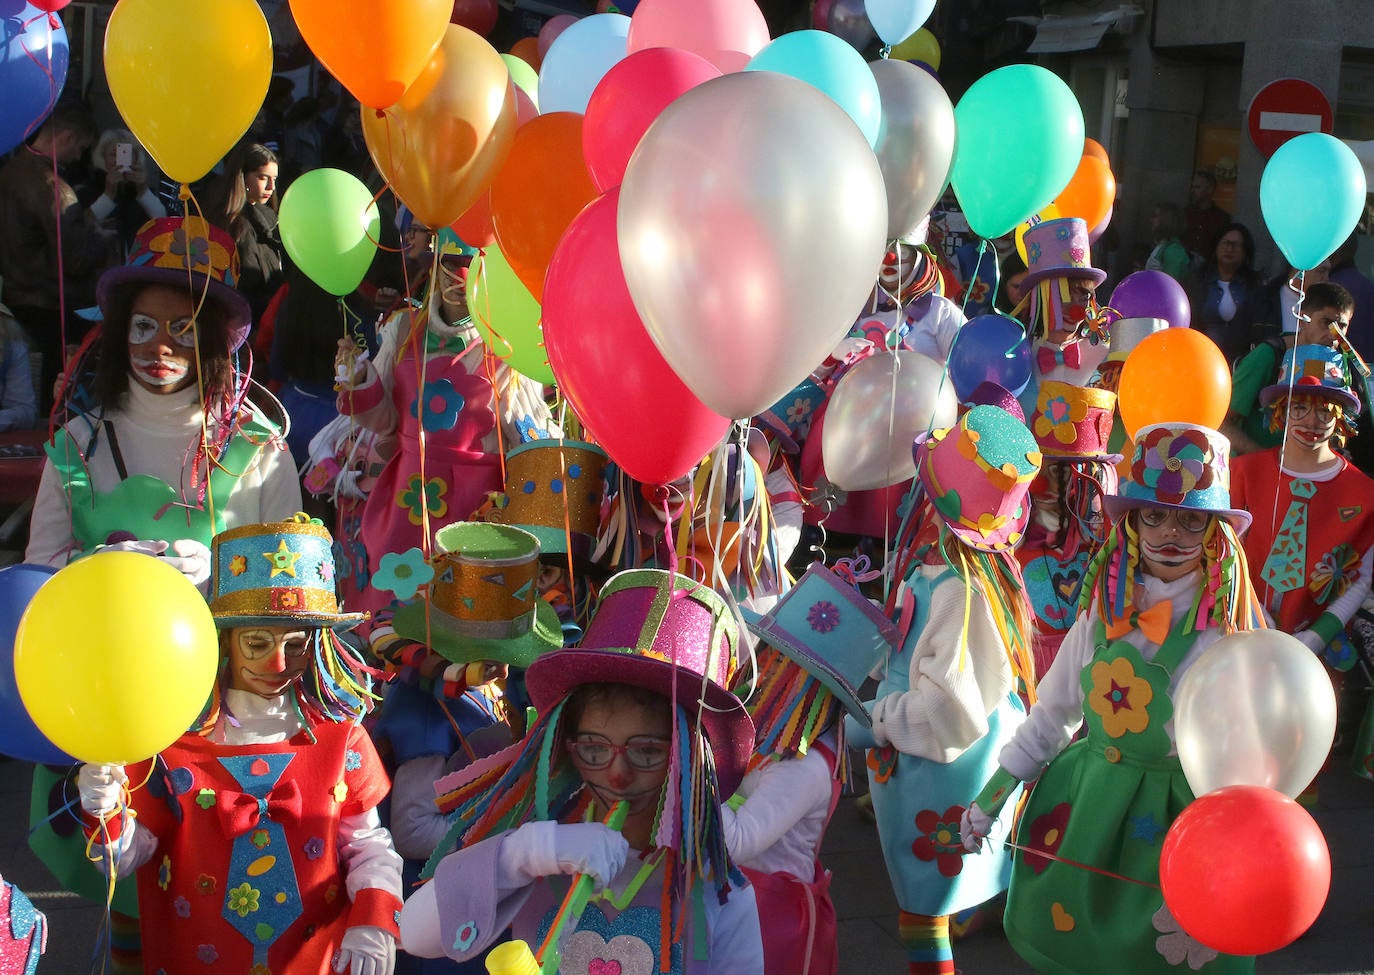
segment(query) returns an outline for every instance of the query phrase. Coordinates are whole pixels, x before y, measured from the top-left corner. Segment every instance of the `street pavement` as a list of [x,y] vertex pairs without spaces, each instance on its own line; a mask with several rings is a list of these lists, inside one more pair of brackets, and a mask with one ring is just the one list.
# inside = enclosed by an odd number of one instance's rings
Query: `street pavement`
[[[1315,816],[1327,839],[1333,864],[1332,890],[1325,909],[1310,931],[1289,947],[1259,959],[1256,972],[1267,975],[1374,975],[1374,783],[1355,776],[1342,764],[1321,777]],[[883,867],[875,827],[861,816],[850,796],[840,802],[827,837],[824,860],[833,873],[832,892],[839,921],[840,975],[901,975],[907,970],[896,932],[897,911]],[[61,890],[26,846],[30,766],[16,761],[0,761],[0,874],[26,892],[49,919],[48,950],[39,966],[39,975],[83,975],[101,970],[95,955],[102,910]],[[955,944],[955,963],[964,975],[1020,975],[1034,971],[1016,956],[997,927],[990,925]],[[1102,971],[1109,974],[1116,966],[1104,958]]]

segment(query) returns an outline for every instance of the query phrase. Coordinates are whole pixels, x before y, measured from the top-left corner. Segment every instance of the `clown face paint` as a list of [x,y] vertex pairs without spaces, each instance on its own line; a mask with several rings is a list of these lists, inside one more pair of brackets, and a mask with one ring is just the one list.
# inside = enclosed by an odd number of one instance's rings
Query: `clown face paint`
[[310,642],[306,630],[281,626],[277,627],[237,627],[230,630],[227,640],[231,688],[250,692],[266,698],[276,697],[282,693],[307,670],[310,664]]
[[1142,519],[1137,521],[1139,532],[1142,565],[1147,573],[1167,582],[1181,578],[1198,568],[1201,564],[1206,523],[1198,532],[1184,527],[1177,511],[1167,511],[1168,516],[1159,524],[1151,526]]
[[194,355],[195,329],[193,321],[194,301],[187,292],[155,284],[138,292],[131,308],[127,339],[131,374],[137,383],[151,393],[171,394],[189,386],[196,376]]

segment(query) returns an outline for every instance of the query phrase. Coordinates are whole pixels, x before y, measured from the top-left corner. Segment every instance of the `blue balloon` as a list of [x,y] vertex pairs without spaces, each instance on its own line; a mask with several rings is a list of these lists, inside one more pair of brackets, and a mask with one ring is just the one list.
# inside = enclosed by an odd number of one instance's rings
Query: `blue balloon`
[[975,317],[961,328],[951,349],[948,361],[949,376],[960,401],[967,401],[980,384],[987,382],[997,383],[1017,397],[1030,381],[1032,366],[1031,346],[1021,322],[1000,314],[988,314]]
[[76,760],[59,749],[34,725],[22,701],[17,685],[14,666],[15,638],[22,615],[39,587],[58,571],[47,566],[19,564],[0,569],[0,753],[23,760],[39,763],[65,765],[75,764]]
[[1367,188],[1363,167],[1352,149],[1331,135],[1319,132],[1302,134],[1281,145],[1264,168],[1260,188],[1260,204],[1265,223],[1277,246],[1293,267],[1308,271],[1324,261],[1354,230],[1364,210]]
[[865,6],[868,17],[876,33],[888,45],[897,45],[915,33],[926,22],[933,11],[935,0],[865,0]]
[[538,102],[542,115],[563,111],[585,114],[591,94],[609,69],[627,56],[630,18],[622,14],[606,13],[584,17],[571,24],[556,37],[544,57],[539,70]]
[[7,152],[33,134],[52,110],[64,86],[68,70],[69,56],[66,32],[59,18],[21,0],[0,0],[0,23],[3,27],[3,37],[0,41],[0,133],[0,153]]
[[793,76],[818,88],[840,106],[858,126],[871,147],[876,144],[881,126],[881,102],[878,84],[862,55],[841,38],[829,32],[816,30],[799,30],[782,35],[761,49],[747,64],[746,70],[764,70]]

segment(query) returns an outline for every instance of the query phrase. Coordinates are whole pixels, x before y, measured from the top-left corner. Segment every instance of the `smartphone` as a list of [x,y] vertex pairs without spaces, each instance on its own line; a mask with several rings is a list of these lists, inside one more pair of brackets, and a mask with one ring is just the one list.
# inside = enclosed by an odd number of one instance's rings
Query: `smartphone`
[[131,143],[116,143],[116,151],[115,164],[118,169],[126,170],[131,170],[133,165],[133,147]]

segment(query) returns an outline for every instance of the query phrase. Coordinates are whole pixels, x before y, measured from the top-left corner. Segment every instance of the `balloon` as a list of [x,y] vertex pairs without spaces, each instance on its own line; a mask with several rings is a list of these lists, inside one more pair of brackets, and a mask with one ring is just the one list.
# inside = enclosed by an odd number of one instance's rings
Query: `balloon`
[[887,46],[900,43],[920,29],[933,11],[935,0],[865,0],[865,8],[869,19],[878,35]]
[[1024,239],[1025,232],[1042,221],[1059,218],[1061,214],[1057,206],[1051,202],[1037,213],[1017,225],[1014,231],[1014,244],[1023,264],[1029,265]]
[[[123,119],[163,172],[173,180],[189,184],[205,175],[239,140],[253,122],[265,97],[272,72],[273,54],[269,28],[256,0],[227,0],[223,2],[187,4],[179,0],[121,0],[110,14],[104,42],[104,62],[110,92]],[[216,79],[213,111],[207,111],[202,99],[187,96],[188,79]]]
[[1107,152],[1101,144],[1092,138],[1085,138],[1083,151],[1085,156],[1091,156],[1099,159],[1110,166],[1110,160]]
[[542,300],[543,280],[557,243],[574,216],[597,195],[582,159],[583,116],[568,111],[541,115],[518,130],[508,159],[491,186],[491,202],[494,230],[504,255],[536,300]]
[[540,323],[541,307],[515,273],[499,247],[489,247],[477,259],[469,274],[467,286],[468,307],[483,339],[495,355],[506,360],[509,366],[543,384],[553,384],[556,380],[548,364]]
[[696,55],[672,48],[653,48],[631,54],[610,69],[595,88],[587,104],[583,129],[583,147],[587,168],[597,189],[603,192],[619,185],[630,157],[644,133],[666,106],[689,89],[722,73],[715,66]]
[[0,753],[25,761],[52,764],[72,764],[74,760],[52,744],[34,724],[22,701],[15,677],[14,664],[15,637],[22,615],[40,586],[53,576],[56,570],[46,566],[26,564],[17,564],[0,569]]
[[449,227],[463,243],[472,248],[484,248],[496,242],[491,213],[490,194],[489,190],[481,193],[468,209],[456,220]]
[[68,6],[71,0],[32,0],[32,5],[43,11],[54,13]]
[[870,146],[876,144],[882,120],[882,111],[877,84],[872,72],[857,51],[834,34],[813,30],[801,30],[785,34],[770,43],[751,59],[746,66],[748,71],[771,71],[801,79],[820,89],[845,111],[860,129]]
[[508,53],[500,55],[507,67],[512,80],[520,91],[527,95],[537,109],[538,101],[538,73],[526,62],[520,58]]
[[948,368],[954,391],[960,401],[967,401],[981,383],[990,382],[998,384],[1017,397],[1029,382],[1032,369],[1031,344],[1020,322],[1002,314],[985,314],[972,319],[960,329],[950,350]]
[[[1279,147],[1264,167],[1260,185],[1260,205],[1268,231],[1292,267],[1302,270],[1311,270],[1332,254],[1353,232],[1365,208],[1367,186],[1363,167],[1352,149],[1337,138],[1322,132],[1308,132],[1289,140]],[[1321,198],[1322,206],[1313,209],[1307,201]]]
[[694,0],[690,4],[677,0],[642,0],[634,10],[628,41],[628,53],[655,47],[674,47],[694,53],[708,60],[723,72],[740,71],[770,40],[767,22],[755,0]]
[[0,48],[0,87],[5,93],[0,102],[0,155],[25,141],[41,124],[53,108],[65,83],[69,61],[69,50],[66,32],[60,19],[41,15],[37,6],[25,4],[3,19],[5,40]]
[[340,297],[351,294],[365,277],[375,255],[380,232],[380,217],[371,193],[363,183],[351,174],[337,169],[322,168],[305,172],[291,184],[280,202],[279,227],[283,246],[301,271],[327,292]]
[[290,0],[290,8],[303,40],[328,71],[366,107],[383,110],[396,103],[432,61],[456,12],[455,0],[350,0],[346,4],[333,0]]
[[925,28],[921,28],[905,40],[893,46],[888,57],[901,60],[921,62],[938,72],[941,62],[941,49],[937,40],[932,32]]
[[664,360],[640,321],[623,275],[617,241],[616,217],[621,189],[614,189],[587,206],[570,224],[549,267],[544,304],[544,332],[549,360],[560,386],[579,417],[611,458],[635,479],[652,484],[667,483],[689,472],[725,435],[730,422],[704,406]]
[[1302,935],[1315,921],[1326,901],[1331,881],[1330,855],[1320,828],[1306,810],[1282,793],[1252,785],[1233,785],[1205,795],[1185,807],[1170,828],[1161,847],[1160,882],[1166,905],[1184,933],[1219,952],[1243,956],[1261,954],[1282,948]]
[[1057,195],[1054,202],[1062,216],[1082,218],[1089,228],[1094,228],[1103,221],[1111,210],[1116,190],[1115,180],[1108,164],[1094,156],[1084,154],[1068,184]]
[[1164,272],[1155,270],[1144,270],[1132,273],[1118,283],[1112,293],[1109,304],[1125,318],[1159,318],[1168,322],[1171,328],[1187,328],[1191,321],[1191,309],[1187,294],[1181,284]]
[[881,60],[868,64],[878,87],[881,112],[881,127],[874,148],[883,177],[888,207],[887,237],[891,239],[903,236],[915,228],[939,199],[947,182],[955,145],[955,126],[953,108],[942,86],[926,72],[904,61]]
[[1081,159],[1084,137],[1083,114],[1075,96],[1065,83],[1046,68],[1029,64],[1013,64],[994,70],[975,81],[955,107],[958,141],[950,180],[971,230],[988,240],[1001,236],[1054,200],[1073,175]]
[[490,33],[497,23],[499,10],[496,0],[454,0],[449,20],[454,24],[465,27],[484,37]]
[[611,67],[626,57],[630,18],[620,14],[594,14],[577,21],[559,34],[544,56],[539,72],[539,104],[543,113],[560,112],[584,113],[593,90]]
[[817,0],[813,10],[813,28],[833,33],[860,52],[876,37],[864,7],[863,0]]
[[537,37],[538,52],[541,59],[545,56],[553,42],[563,31],[576,22],[579,18],[570,14],[560,14],[552,17],[541,27]]
[[618,225],[620,251],[631,295],[648,331],[672,368],[707,406],[724,416],[746,419],[766,409],[808,376],[847,332],[871,292],[886,245],[886,195],[876,157],[848,116],[815,87],[788,76],[769,71],[747,71],[716,78],[688,91],[667,108],[641,140],[622,181]]
[[1239,632],[1221,638],[1198,657],[1181,678],[1174,697],[1175,739],[1184,773],[1195,794],[1201,795],[1230,784],[1259,785],[1295,797],[1310,784],[1328,756],[1336,728],[1336,698],[1322,662],[1301,641],[1282,631],[1265,629]]
[[132,552],[100,552],[66,566],[37,590],[20,622],[15,643],[15,677],[23,702],[38,729],[58,747],[83,762],[127,764],[149,758],[179,738],[202,711],[215,680],[219,660],[217,631],[205,599],[188,579],[160,558]]
[[1133,438],[1137,430],[1146,425],[1163,422],[1187,422],[1217,429],[1226,415],[1231,395],[1230,371],[1224,356],[1214,342],[1201,332],[1185,328],[1169,328],[1146,337],[1129,353],[1121,370],[1118,393],[1118,406],[1128,434]]
[[953,386],[944,376],[944,365],[915,351],[901,351],[871,355],[846,371],[836,384],[827,407],[822,432],[822,457],[827,478],[845,492],[881,488],[907,480],[915,476],[912,445],[915,438],[933,428],[952,426],[957,418],[958,404]]
[[1099,224],[1093,227],[1089,231],[1089,240],[1090,244],[1096,244],[1109,226],[1113,217],[1114,209],[1109,207],[1108,211]]
[[447,226],[461,216],[487,187],[509,153],[516,127],[515,88],[505,63],[486,41],[466,28],[450,25],[437,52],[402,98],[383,113],[362,109],[363,134],[375,166],[418,220],[429,227]]
[[537,37],[525,37],[515,42],[510,49],[509,53],[527,63],[537,72],[542,62],[542,56],[539,51]]

